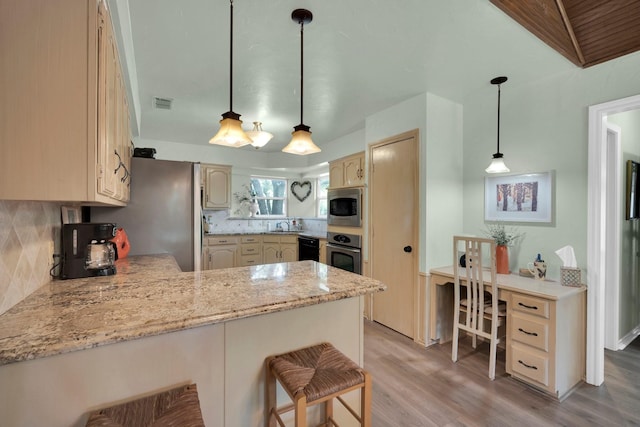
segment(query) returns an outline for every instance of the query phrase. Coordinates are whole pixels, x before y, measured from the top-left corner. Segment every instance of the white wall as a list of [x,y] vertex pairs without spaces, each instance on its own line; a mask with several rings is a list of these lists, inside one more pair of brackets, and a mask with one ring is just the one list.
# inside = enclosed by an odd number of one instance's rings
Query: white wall
[[420,237],[419,242],[419,270],[426,273],[430,268],[451,263],[452,243],[452,236],[461,231],[463,215],[462,202],[462,106],[433,94],[422,94],[368,117],[366,121],[366,140],[368,145],[382,140],[418,128],[420,143],[419,176],[420,205],[419,220]]
[[[588,106],[640,93],[640,54],[634,54],[583,70],[578,69],[532,82],[519,81],[517,76],[511,76],[508,82],[502,85],[501,140],[500,148],[512,173],[536,172],[555,170],[555,221],[551,224],[538,225],[531,223],[520,224],[518,229],[526,234],[522,243],[511,251],[511,268],[523,267],[540,252],[549,264],[547,276],[558,279],[560,262],[553,252],[562,246],[570,245],[574,247],[579,267],[586,269],[587,221],[587,150]],[[494,76],[487,76],[486,89],[468,95],[464,102],[464,232],[481,235],[485,227],[483,207],[485,169],[496,148],[496,115],[497,89],[488,82]]]

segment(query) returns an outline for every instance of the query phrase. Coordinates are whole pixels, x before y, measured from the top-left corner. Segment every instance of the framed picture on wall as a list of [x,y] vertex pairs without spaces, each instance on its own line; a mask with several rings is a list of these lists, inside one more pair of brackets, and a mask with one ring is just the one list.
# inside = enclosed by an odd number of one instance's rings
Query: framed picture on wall
[[527,222],[552,223],[554,192],[553,181],[554,175],[552,171],[547,172],[512,175],[489,176],[485,178],[485,221],[494,221]]

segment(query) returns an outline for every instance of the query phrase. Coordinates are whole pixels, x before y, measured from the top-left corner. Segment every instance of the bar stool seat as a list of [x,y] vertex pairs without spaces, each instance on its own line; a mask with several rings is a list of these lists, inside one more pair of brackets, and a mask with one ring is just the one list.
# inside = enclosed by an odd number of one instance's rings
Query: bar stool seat
[[191,384],[174,388],[166,391],[135,399],[109,407],[93,411],[90,415],[85,427],[204,427],[196,384]]
[[[285,427],[280,415],[291,410],[295,410],[295,427],[306,427],[306,407],[325,402],[325,416],[324,425],[337,425],[333,418],[333,400],[334,396],[363,426],[369,427],[371,423],[370,409],[371,403],[371,375],[329,343],[323,343],[280,355],[268,357],[265,362],[266,374],[266,427],[274,426],[276,421]],[[361,388],[360,416],[342,399],[341,395]],[[276,400],[276,379],[294,403],[278,408]]]

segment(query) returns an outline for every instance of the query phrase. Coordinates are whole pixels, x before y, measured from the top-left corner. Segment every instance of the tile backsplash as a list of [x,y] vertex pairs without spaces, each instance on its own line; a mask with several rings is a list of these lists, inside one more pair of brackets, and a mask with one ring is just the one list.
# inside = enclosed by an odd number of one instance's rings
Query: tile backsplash
[[[226,210],[212,211],[206,210],[202,212],[209,225],[210,233],[243,233],[272,231],[276,229],[276,225],[284,220],[282,219],[239,218],[235,217],[230,217],[230,212]],[[318,236],[326,235],[327,229],[326,220],[317,218],[296,218],[296,221],[301,225],[302,230]],[[293,217],[289,217],[290,223]]]
[[49,273],[53,259],[53,251],[59,248],[61,224],[60,205],[56,203],[0,200],[0,314],[5,312],[37,289],[51,280]]

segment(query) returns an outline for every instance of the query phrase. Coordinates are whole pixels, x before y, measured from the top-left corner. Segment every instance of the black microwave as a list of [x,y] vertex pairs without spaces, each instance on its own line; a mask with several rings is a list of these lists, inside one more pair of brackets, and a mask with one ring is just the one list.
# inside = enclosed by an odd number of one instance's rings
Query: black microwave
[[362,223],[362,205],[363,201],[361,188],[345,188],[341,189],[329,189],[327,195],[328,210],[327,225],[357,227],[361,227]]

